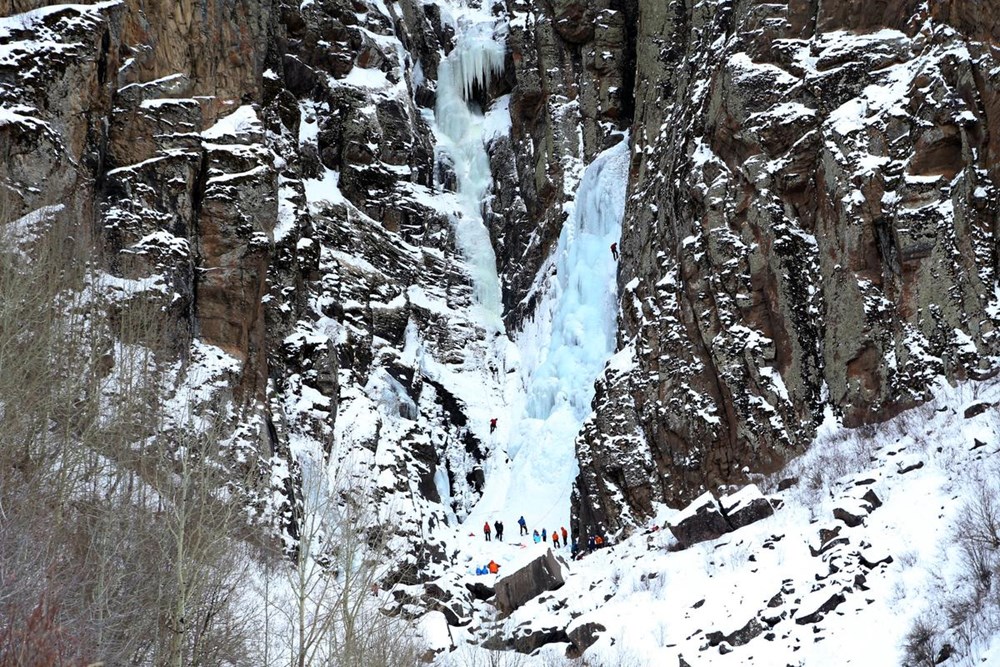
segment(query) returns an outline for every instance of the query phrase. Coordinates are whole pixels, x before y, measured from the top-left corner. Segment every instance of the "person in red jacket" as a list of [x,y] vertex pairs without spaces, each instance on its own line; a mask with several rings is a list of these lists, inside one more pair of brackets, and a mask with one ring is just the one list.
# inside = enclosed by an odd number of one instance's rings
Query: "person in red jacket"
[[554,529],[551,534],[554,548],[558,549],[560,545],[559,531]]
[[617,247],[617,243],[612,243],[610,247],[611,252],[613,257],[613,260],[616,261],[619,259],[619,255]]
[[490,434],[491,434],[496,430],[497,424],[497,418],[491,418],[489,423],[490,425]]
[[569,545],[568,536],[568,532],[566,528],[562,526],[561,530],[562,540],[563,545],[565,546]]
[[491,541],[491,528],[488,521],[484,523],[484,528],[483,528],[486,541]]

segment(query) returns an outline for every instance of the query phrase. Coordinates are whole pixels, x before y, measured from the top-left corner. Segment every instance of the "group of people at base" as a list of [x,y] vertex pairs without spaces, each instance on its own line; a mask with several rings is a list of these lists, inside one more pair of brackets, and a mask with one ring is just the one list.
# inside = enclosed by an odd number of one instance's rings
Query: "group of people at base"
[[[560,534],[562,546],[567,546],[569,543],[567,528],[563,527],[559,530],[554,529],[551,533],[551,538],[554,548],[560,548]],[[533,540],[536,544],[547,542],[548,534],[546,529],[542,529],[540,534],[537,529],[533,531]]]
[[[608,545],[602,534],[590,535],[584,540],[570,542],[569,533],[564,526],[559,529],[553,529],[550,534],[544,527],[540,533],[536,528],[531,535],[535,544],[547,543],[550,537],[554,548],[570,546],[572,558],[576,559],[581,556],[584,548],[589,553]],[[498,540],[502,541],[504,527],[501,521],[497,520],[491,525],[488,520],[484,524],[483,529],[485,540],[490,542],[494,532]],[[519,536],[525,536],[529,533],[525,519],[522,514],[517,521],[520,529]]]

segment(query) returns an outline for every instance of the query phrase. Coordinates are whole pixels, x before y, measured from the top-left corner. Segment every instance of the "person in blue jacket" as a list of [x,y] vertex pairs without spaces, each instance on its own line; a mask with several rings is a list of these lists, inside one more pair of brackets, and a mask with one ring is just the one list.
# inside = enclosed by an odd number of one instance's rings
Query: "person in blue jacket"
[[533,534],[533,539],[536,544],[540,543],[541,539],[539,534],[537,530],[535,530]]

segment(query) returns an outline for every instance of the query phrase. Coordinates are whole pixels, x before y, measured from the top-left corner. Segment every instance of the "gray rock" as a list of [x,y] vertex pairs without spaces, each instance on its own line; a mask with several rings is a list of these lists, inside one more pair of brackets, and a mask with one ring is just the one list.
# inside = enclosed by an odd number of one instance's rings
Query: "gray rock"
[[474,598],[483,601],[488,600],[494,596],[496,592],[494,588],[488,586],[480,582],[475,582],[473,583],[466,583],[465,586]]
[[502,614],[508,615],[521,606],[544,592],[557,589],[565,584],[564,569],[566,565],[562,558],[553,554],[549,548],[544,555],[540,556],[522,568],[496,582],[496,604]]
[[669,523],[668,527],[683,549],[699,542],[715,539],[730,531],[732,528],[720,511],[717,502],[708,494],[704,494],[683,512],[682,516]]

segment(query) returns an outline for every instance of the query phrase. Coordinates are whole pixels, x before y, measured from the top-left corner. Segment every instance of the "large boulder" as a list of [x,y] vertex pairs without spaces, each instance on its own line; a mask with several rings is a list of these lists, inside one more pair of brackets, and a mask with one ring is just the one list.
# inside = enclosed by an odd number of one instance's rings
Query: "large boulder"
[[734,530],[771,516],[774,510],[772,504],[763,495],[755,485],[749,485],[734,493],[720,498],[719,503],[722,512]]
[[668,527],[683,549],[699,542],[715,539],[730,531],[731,527],[722,514],[715,498],[708,492],[698,498],[668,523]]
[[591,646],[599,639],[601,633],[605,632],[606,628],[601,624],[593,622],[585,622],[570,628],[567,633],[571,645],[567,650],[567,657],[573,659],[579,658]]
[[722,535],[773,515],[773,507],[768,499],[764,497],[755,485],[749,485],[734,493],[717,499],[709,493],[703,494],[670,521],[668,527],[682,548],[686,548],[696,543],[716,539]]
[[546,553],[510,575],[496,582],[496,603],[504,617],[542,593],[560,588],[565,583],[564,570],[567,566],[566,562],[548,549]]

